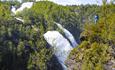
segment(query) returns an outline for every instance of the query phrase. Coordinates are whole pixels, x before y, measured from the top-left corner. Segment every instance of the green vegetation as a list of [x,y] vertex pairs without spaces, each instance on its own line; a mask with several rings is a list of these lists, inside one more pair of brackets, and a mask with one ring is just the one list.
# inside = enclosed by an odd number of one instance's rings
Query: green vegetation
[[4,4],[0,2],[0,19],[8,19],[10,16],[10,9],[6,3],[4,6]]
[[[85,22],[95,22],[92,20],[94,20],[93,18],[95,14],[101,12],[99,11],[100,7],[96,5],[91,6],[89,5],[83,6],[85,5],[77,6],[66,6],[58,5],[52,2],[46,1],[42,1],[34,3],[34,6],[30,9],[26,9],[22,12],[24,13],[20,13],[20,11],[17,16],[21,16],[22,17],[26,20],[27,24],[33,24],[31,23],[35,24],[33,23],[37,24],[42,23],[44,26],[44,23],[47,27],[46,31],[49,30],[57,29],[56,28],[54,24],[54,22],[60,23],[61,24],[73,34],[77,40],[78,40],[83,27],[81,26],[83,26]],[[97,9],[98,11],[95,10]],[[45,29],[45,26],[44,27]]]
[[[31,70],[46,70],[47,68],[47,61],[49,61],[52,55],[51,49],[47,49],[46,46],[47,44],[43,37],[44,31],[44,29],[42,25],[37,26],[35,25],[37,24],[29,25],[26,24],[27,22],[24,24],[22,22],[18,21],[12,17],[12,18],[9,19],[10,16],[11,18],[11,13],[7,4],[0,4],[0,7],[2,11],[0,11],[0,19],[1,17],[0,22],[0,70],[24,70],[28,69]],[[40,30],[38,32],[34,30],[35,29],[31,27],[34,26],[35,26]]]
[[[115,23],[114,25],[115,19],[115,11],[114,13],[115,6],[114,4],[106,5],[104,2],[104,5],[100,8],[102,9],[99,16],[100,16],[100,19],[97,24],[91,23],[86,23],[84,26],[84,30],[81,34],[82,40],[83,40],[81,44],[71,52],[70,59],[74,57],[76,59],[74,59],[76,63],[80,64],[81,62],[80,70],[103,70],[107,69],[105,70],[110,70],[108,67],[108,69],[104,66],[108,63],[113,60],[114,62],[115,58],[115,57],[113,53],[111,53],[115,51],[114,49],[115,45]],[[78,70],[78,67],[77,68]]]
[[[76,60],[74,61],[80,65],[80,70],[104,70],[104,65],[110,61],[115,60],[115,56],[113,55],[115,44],[115,23],[114,25],[115,19],[115,6],[114,4],[108,5],[104,4],[103,6],[91,5],[70,6],[66,6],[58,5],[52,2],[46,1],[39,1],[41,2],[36,2],[31,9],[26,9],[21,12],[20,12],[15,16],[11,16],[10,7],[12,4],[17,6],[17,7],[21,4],[17,2],[0,2],[0,70],[47,70],[49,65],[50,67],[51,65],[47,62],[51,61],[52,53],[52,49],[47,49],[47,44],[43,37],[43,35],[46,31],[51,30],[55,30],[59,29],[55,26],[54,22],[57,22],[61,24],[73,34],[78,41],[79,41],[80,36],[82,41],[81,41],[80,45],[73,50],[70,55],[69,59]],[[94,25],[94,14],[98,14],[100,18],[96,25],[95,23]],[[13,17],[22,17],[25,21],[24,23],[20,22]],[[77,65],[76,64],[74,70],[78,69]],[[26,1],[30,1],[28,0],[23,0]],[[73,57],[74,55],[74,59],[72,59]]]

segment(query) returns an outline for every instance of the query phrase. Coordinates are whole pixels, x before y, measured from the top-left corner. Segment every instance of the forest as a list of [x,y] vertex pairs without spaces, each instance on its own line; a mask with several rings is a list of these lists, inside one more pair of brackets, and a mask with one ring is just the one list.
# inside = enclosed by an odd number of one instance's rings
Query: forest
[[[22,3],[29,1],[30,0],[25,0],[21,3],[17,1],[0,1],[0,70],[63,70],[55,55],[53,54],[55,53],[53,48],[50,48],[51,45],[45,40],[43,35],[48,31],[52,31],[54,30],[60,32],[60,34],[64,35],[64,32],[57,27],[55,23],[55,22],[60,24],[70,32],[74,37],[78,45],[77,47],[73,48],[64,64],[67,66],[67,70],[114,70],[115,68],[115,7],[114,0],[109,4],[106,3],[106,0],[103,0],[103,5],[88,5],[90,4],[84,5],[66,5],[68,6],[59,5],[55,3],[48,1],[42,1],[34,2],[33,6],[30,9],[26,8],[22,11],[15,14],[11,11],[11,7],[14,6],[18,9]],[[22,22],[16,19],[16,17],[19,17],[25,21],[23,22]],[[95,21],[95,15],[99,16],[98,17],[97,21]]]

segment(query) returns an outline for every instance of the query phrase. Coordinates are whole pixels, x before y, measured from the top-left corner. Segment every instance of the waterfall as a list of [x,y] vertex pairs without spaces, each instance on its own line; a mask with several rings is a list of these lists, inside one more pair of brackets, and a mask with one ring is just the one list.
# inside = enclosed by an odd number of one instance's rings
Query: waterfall
[[[34,2],[26,2],[22,4],[20,8],[16,9],[15,6],[11,6],[11,12],[15,15],[18,13],[16,12],[20,12],[27,8],[31,8],[32,7]],[[23,22],[24,22],[23,18],[22,20],[21,17],[14,17],[15,19],[20,21]]]
[[69,39],[72,45],[72,47],[76,47],[78,45],[76,41],[73,36],[67,29],[63,28],[61,24],[55,22],[56,25],[63,31],[65,35],[68,39],[68,41]]
[[16,10],[15,6],[11,6],[11,12],[14,14],[16,14]]
[[[63,26],[58,23],[55,23],[64,33],[66,37],[66,38],[61,34],[57,31],[48,31],[43,35],[45,39],[51,46],[54,50],[54,53],[56,57],[57,57],[59,62],[63,68],[63,70],[67,70],[67,68],[64,63],[72,49],[78,45],[73,36],[68,30],[62,27]],[[24,10],[26,8],[31,8],[33,4],[33,2],[25,2],[27,3],[23,3],[20,8],[19,7],[16,11],[16,8],[12,6],[12,7],[11,11],[15,14],[18,12],[20,12]],[[24,22],[24,20],[18,17],[15,17],[16,19],[22,22]],[[35,29],[33,25],[32,28],[34,28],[35,31],[39,31],[38,30],[36,27]]]
[[26,2],[22,4],[20,8],[16,9],[14,5],[13,7],[12,5],[11,10],[14,14],[17,14],[17,12],[21,12],[22,11],[26,8],[28,8],[28,9],[32,7],[34,2]]
[[[58,59],[59,63],[62,65],[63,69],[63,70],[67,70],[67,68],[64,63],[72,49],[77,46],[78,46],[78,45],[73,36],[68,30],[62,27],[63,26],[57,23],[55,23],[64,33],[66,37],[66,38],[61,35],[63,34],[61,34],[57,31],[49,31],[44,34],[44,37],[45,39],[51,46],[52,47],[54,48],[54,53]],[[69,38],[70,42],[68,41]],[[68,39],[66,39],[67,37]],[[70,43],[71,41],[71,45]]]
[[51,46],[52,47],[54,48],[54,53],[58,59],[59,62],[62,66],[64,70],[67,70],[66,65],[65,67],[64,63],[68,56],[71,50],[73,49],[68,40],[63,37],[58,31],[49,31],[45,33],[44,36],[45,39]]
[[26,2],[22,4],[20,8],[19,8],[15,11],[16,13],[22,11],[26,8],[28,8],[28,9],[32,7],[33,6],[33,2]]

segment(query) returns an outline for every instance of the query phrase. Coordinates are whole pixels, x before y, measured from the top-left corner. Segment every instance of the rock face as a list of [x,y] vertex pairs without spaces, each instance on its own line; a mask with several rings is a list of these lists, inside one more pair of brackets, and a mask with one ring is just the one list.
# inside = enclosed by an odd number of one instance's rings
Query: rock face
[[109,62],[105,64],[104,67],[105,70],[115,70],[115,59],[109,61],[107,61]]
[[58,60],[61,65],[62,65],[63,69],[63,70],[67,70],[65,65],[64,64],[64,63],[68,56],[70,52],[73,48],[72,47],[68,41],[68,40],[63,37],[58,31],[49,31],[45,33],[44,36],[45,39],[51,46],[52,47],[54,48],[54,53]]
[[[82,62],[81,61],[77,62],[76,59],[76,55],[71,55],[73,56],[69,56],[69,58],[65,61],[66,67],[67,65],[67,70],[81,70]],[[82,59],[81,58],[81,60],[82,60]]]

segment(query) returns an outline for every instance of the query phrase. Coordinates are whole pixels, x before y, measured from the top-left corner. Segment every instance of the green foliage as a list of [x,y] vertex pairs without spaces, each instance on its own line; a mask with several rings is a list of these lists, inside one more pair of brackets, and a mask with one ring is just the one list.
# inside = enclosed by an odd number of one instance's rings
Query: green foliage
[[[88,6],[74,6],[76,7],[72,6],[64,6],[58,5],[52,2],[46,1],[40,1],[35,3],[34,3],[33,7],[31,9],[27,9],[23,10],[23,13],[18,13],[17,16],[24,18],[26,22],[24,23],[31,24],[29,25],[34,24],[39,25],[41,23],[45,26],[43,27],[47,29],[45,30],[51,30],[58,29],[55,26],[54,22],[57,22],[63,25],[63,27],[64,27],[70,31],[75,37],[77,39],[79,39],[80,34],[82,27],[86,21],[83,20],[87,20],[88,17],[89,18],[93,18],[93,17],[96,12],[94,12],[95,10],[95,8],[98,8],[99,10],[98,6],[94,5],[95,6],[86,5]],[[93,22],[93,19],[88,19],[88,20],[88,21]],[[92,14],[93,11],[94,13]]]
[[[39,35],[40,33],[40,38],[38,38],[36,42],[36,46],[38,47],[38,51],[34,51],[36,52],[30,54],[30,58],[28,62],[28,69],[31,70],[35,69],[36,70],[47,70],[47,64],[46,64],[49,59],[50,59],[52,55],[51,56],[52,53],[50,49],[46,49],[45,46],[46,48],[46,42],[44,40],[42,35],[44,34],[44,30],[42,25],[40,25],[40,29],[39,27],[40,31]],[[31,42],[30,41],[30,43],[31,43]]]
[[[10,19],[12,20],[8,20],[0,22],[0,69],[3,70],[27,70],[25,69],[34,70],[32,69],[37,70],[46,70],[47,68],[47,61],[49,61],[52,55],[52,54],[51,50],[46,48],[46,42],[43,37],[44,31],[44,29],[42,25],[35,25],[37,24],[30,25],[26,24],[27,22],[23,24],[23,23],[18,21],[14,19]],[[39,30],[37,31],[35,31],[34,27],[35,27]]]
[[[80,37],[85,36],[86,40],[81,43],[79,47],[74,49],[71,54],[75,56],[75,60],[76,62],[80,62],[82,63],[81,68],[84,70],[103,70],[103,64],[105,64],[111,57],[109,59],[109,53],[108,49],[115,45],[115,23],[114,25],[115,19],[115,15],[114,11],[115,7],[114,5],[100,6],[93,5],[93,6],[88,5],[82,6],[84,5],[78,6],[63,6],[47,1],[42,1],[34,3],[34,6],[30,9],[26,9],[16,15],[17,17],[21,17],[26,21],[23,23],[15,19],[14,19],[13,15],[11,18],[10,6],[13,4],[18,6],[21,3],[15,2],[17,3],[8,2],[6,3],[0,2],[0,70],[47,70],[48,68],[47,62],[49,61],[52,56],[52,50],[46,48],[47,43],[46,42],[43,37],[44,33],[49,30],[54,30],[58,28],[55,26],[54,22],[57,22],[61,24],[66,28],[74,35],[76,39],[79,39],[80,31],[84,30],[81,35],[82,36]],[[98,13],[101,19],[99,20],[97,24],[93,24],[94,21],[93,16],[97,13]],[[104,8],[103,11],[100,11],[101,8]],[[84,29],[83,30],[83,25],[84,25]],[[87,24],[84,23],[88,22],[87,23]],[[26,1],[28,0],[23,0]],[[101,58],[96,58],[99,57]],[[75,69],[77,68],[76,66]]]
[[1,21],[3,19],[9,19],[10,17],[10,7],[6,4],[4,4],[0,2],[0,17]]
[[[71,26],[70,25],[74,26],[74,24],[73,23],[78,20],[76,20],[76,16],[75,13],[70,11],[70,7],[63,6],[55,4],[55,3],[45,1],[41,1],[39,2],[34,4],[34,6],[30,9],[26,9],[22,11],[24,12],[19,12],[16,16],[22,17],[25,21],[24,23],[20,22],[13,18],[13,17],[9,20],[10,15],[11,15],[9,6],[11,5],[9,3],[3,4],[1,2],[0,6],[1,10],[3,11],[0,11],[1,19],[5,19],[1,21],[0,22],[0,59],[0,69],[5,70],[9,69],[12,70],[27,70],[25,69],[34,70],[48,70],[47,63],[52,55],[52,50],[46,48],[46,42],[43,37],[43,34],[48,30],[56,29],[54,25],[54,21],[55,22],[63,23],[65,25],[64,27],[72,28],[67,26]],[[6,7],[7,5],[8,9],[2,10],[2,7],[3,9],[5,5]],[[76,28],[79,26],[75,26],[77,25],[77,22],[76,23],[74,28]],[[1,15],[6,14],[5,17]],[[36,28],[37,30],[37,31],[35,30]]]
[[85,38],[80,45],[71,52],[70,59],[73,55],[74,56],[76,63],[81,63],[81,67],[80,65],[81,70],[103,70],[105,69],[104,66],[107,62],[109,62],[112,58],[115,59],[114,57],[115,56],[111,54],[112,50],[111,51],[108,49],[113,49],[114,51],[115,41],[115,26],[114,21],[115,23],[115,18],[114,16],[115,12],[112,10],[115,9],[115,5],[111,4],[112,5],[105,5],[101,6],[102,9],[99,16],[100,16],[100,19],[97,24],[91,23],[87,23],[84,25],[84,29],[82,30],[85,30],[81,33],[81,37],[84,37]]
[[[83,61],[82,70],[88,69],[91,70],[95,69],[96,70],[103,70],[103,68],[102,64],[104,64],[109,58],[109,57],[106,51],[107,51],[108,47],[108,46],[103,44],[93,43],[93,45],[92,43],[90,47],[92,48],[85,50],[87,51],[84,51]],[[87,67],[88,65],[89,67],[90,68]]]

